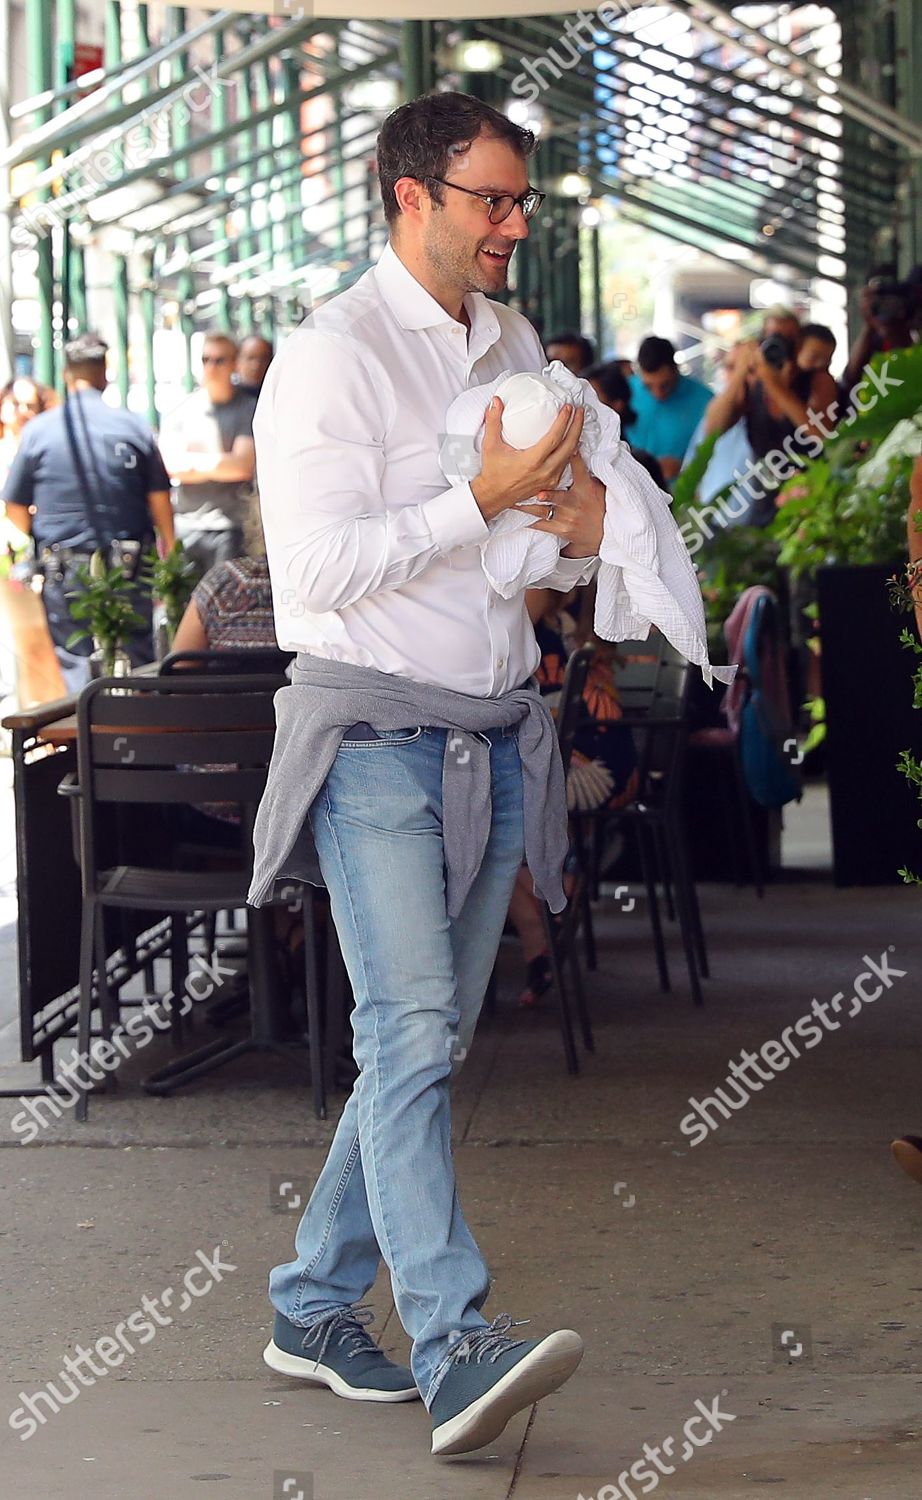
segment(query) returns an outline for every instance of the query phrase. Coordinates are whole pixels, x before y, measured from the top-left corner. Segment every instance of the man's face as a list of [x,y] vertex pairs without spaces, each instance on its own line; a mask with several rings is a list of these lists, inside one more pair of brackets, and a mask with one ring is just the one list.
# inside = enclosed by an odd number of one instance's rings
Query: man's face
[[231,378],[235,366],[237,353],[234,345],[223,340],[206,340],[202,351],[203,377],[203,385],[211,397],[226,400],[233,390]]
[[809,335],[803,342],[797,356],[797,365],[801,371],[813,373],[818,372],[828,372],[833,357],[835,346]]
[[529,228],[518,205],[500,225],[491,223],[487,204],[457,187],[496,195],[503,193],[517,196],[529,190],[527,165],[511,146],[490,136],[478,135],[468,150],[450,158],[444,180],[457,186],[441,188],[444,203],[440,206],[424,195],[420,214],[403,223],[400,231],[416,242],[440,286],[464,294],[473,290],[493,296],[507,287],[509,261],[518,241],[527,237]]
[[567,342],[553,342],[547,346],[548,362],[559,361],[575,376],[580,376],[585,366],[581,349],[578,344]]
[[240,347],[236,367],[238,376],[243,383],[257,388],[261,387],[272,359],[272,347],[265,339],[253,336],[244,340]]
[[672,364],[667,364],[654,371],[640,371],[642,382],[650,394],[658,401],[665,401],[676,388],[679,378],[678,368]]

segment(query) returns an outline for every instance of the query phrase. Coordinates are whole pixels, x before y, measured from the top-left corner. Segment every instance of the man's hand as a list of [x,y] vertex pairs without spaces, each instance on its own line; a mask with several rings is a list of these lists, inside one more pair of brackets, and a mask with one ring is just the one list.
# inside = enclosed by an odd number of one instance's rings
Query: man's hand
[[583,427],[584,413],[583,408],[574,409],[568,404],[563,407],[545,437],[530,448],[521,451],[504,442],[501,430],[503,404],[500,398],[495,398],[486,412],[482,471],[471,483],[471,490],[485,520],[489,520],[521,501],[530,499],[543,490],[556,488],[577,447]]
[[[605,511],[605,487],[590,471],[578,451],[574,451],[571,461],[574,482],[569,490],[542,490],[539,495],[540,504],[521,506],[522,511],[541,517],[532,529],[557,535],[565,544],[562,548],[562,555],[577,558],[597,556],[601,545]],[[553,515],[548,519],[548,506],[553,507]]]

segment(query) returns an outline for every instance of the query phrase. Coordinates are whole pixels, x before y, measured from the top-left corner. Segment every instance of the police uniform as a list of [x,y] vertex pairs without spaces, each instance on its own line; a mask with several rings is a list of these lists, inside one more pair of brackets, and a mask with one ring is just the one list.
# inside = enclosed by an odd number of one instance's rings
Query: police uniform
[[[154,534],[147,496],[154,491],[169,491],[170,482],[151,429],[136,413],[108,406],[97,389],[83,389],[71,394],[63,405],[35,418],[26,427],[2,492],[5,502],[34,508],[32,527],[39,569],[44,579],[42,596],[49,628],[68,691],[78,691],[88,679],[92,640],[87,638],[69,647],[66,642],[77,626],[70,613],[68,596],[78,590],[77,568],[88,565],[93,552],[102,547],[108,562],[124,561],[129,577],[136,572],[141,553],[153,543]],[[150,593],[138,586],[132,603],[146,623],[125,645],[134,666],[153,659]]]

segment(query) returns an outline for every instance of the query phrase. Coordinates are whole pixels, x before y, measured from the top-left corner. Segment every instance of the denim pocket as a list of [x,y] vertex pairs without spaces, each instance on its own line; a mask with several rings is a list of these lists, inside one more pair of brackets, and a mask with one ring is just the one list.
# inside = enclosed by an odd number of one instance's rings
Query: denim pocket
[[383,730],[375,731],[375,738],[348,739],[344,738],[341,742],[341,748],[351,750],[373,750],[377,748],[382,748],[406,745],[414,742],[420,738],[423,732],[422,725],[414,728],[402,728],[394,730]]

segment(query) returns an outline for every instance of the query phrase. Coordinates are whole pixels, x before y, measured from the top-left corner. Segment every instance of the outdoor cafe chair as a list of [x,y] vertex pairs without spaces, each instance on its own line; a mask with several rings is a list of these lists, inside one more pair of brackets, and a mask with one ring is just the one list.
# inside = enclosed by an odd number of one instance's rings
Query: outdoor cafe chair
[[[78,699],[78,768],[76,784],[65,789],[78,796],[80,862],[83,899],[79,981],[78,1052],[89,1056],[93,1010],[99,1006],[103,1037],[109,1041],[119,1012],[108,985],[105,911],[113,909],[169,913],[173,929],[173,1007],[185,978],[182,952],[189,916],[228,909],[246,909],[249,944],[250,1035],[232,1042],[219,1039],[150,1075],[143,1085],[151,1092],[167,1092],[249,1051],[268,1050],[291,1056],[294,1050],[281,1034],[277,988],[272,981],[272,910],[246,907],[252,861],[251,827],[265,783],[275,730],[274,685],[263,676],[202,676],[178,672],[174,676],[103,679],[89,683]],[[131,806],[172,811],[211,803],[234,804],[239,810],[243,836],[239,859],[231,868],[199,869],[109,862],[103,851],[100,823],[107,810]],[[311,942],[313,887],[296,887],[305,915],[305,986],[315,1111],[324,1104],[319,991]],[[77,1100],[76,1118],[86,1120],[88,1099],[84,1091]],[[291,902],[294,888],[289,884],[285,898]]]

